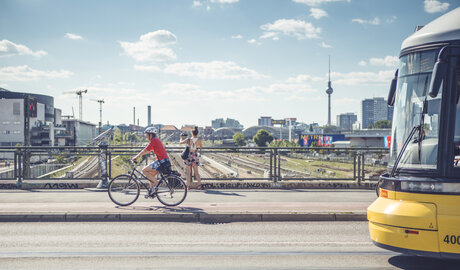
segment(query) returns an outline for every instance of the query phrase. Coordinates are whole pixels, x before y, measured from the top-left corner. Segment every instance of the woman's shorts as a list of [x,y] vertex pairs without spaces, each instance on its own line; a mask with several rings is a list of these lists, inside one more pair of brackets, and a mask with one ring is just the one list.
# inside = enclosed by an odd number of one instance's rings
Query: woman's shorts
[[187,166],[191,166],[195,165],[198,166],[200,165],[199,160],[199,159],[196,152],[190,152],[188,157],[185,161],[184,159],[184,164]]
[[166,169],[166,168],[170,168],[171,166],[169,159],[164,159],[162,160],[157,160],[153,162],[150,164],[149,165],[152,169],[157,170],[159,172]]

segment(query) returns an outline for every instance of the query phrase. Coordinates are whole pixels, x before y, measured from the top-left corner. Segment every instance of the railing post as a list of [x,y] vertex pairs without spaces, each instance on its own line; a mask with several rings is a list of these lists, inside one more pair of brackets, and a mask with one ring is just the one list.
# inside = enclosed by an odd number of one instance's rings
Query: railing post
[[18,156],[17,164],[18,168],[17,169],[17,187],[20,188],[22,187],[23,174],[22,161],[22,153],[21,149],[18,148],[16,149],[17,153],[17,158]]
[[270,163],[269,174],[269,178],[273,180],[273,171],[272,173],[273,167],[273,149],[270,149]]
[[361,177],[361,157],[359,152],[356,153],[357,159],[357,178],[356,180],[358,185],[360,185]]
[[99,157],[100,169],[101,179],[98,185],[97,184],[97,189],[107,189],[109,183],[107,179],[107,153],[108,143],[106,142],[102,142],[99,144],[100,154],[99,152]]
[[111,152],[109,150],[108,155],[109,155],[108,160],[109,165],[108,172],[108,177],[109,179],[113,178],[111,176],[111,168],[112,170],[111,166],[112,168],[111,164],[112,166],[111,162],[112,164],[111,160],[112,160],[111,156]]
[[278,158],[278,167],[277,180],[274,182],[281,181],[281,161],[280,163],[281,158],[280,151],[277,150]]
[[18,160],[18,154],[16,149],[14,152],[14,162],[13,177],[14,179],[18,179],[17,168],[18,168],[17,164]]
[[356,161],[357,157],[356,152],[353,152],[353,179],[356,180],[356,175],[357,163],[357,159]]

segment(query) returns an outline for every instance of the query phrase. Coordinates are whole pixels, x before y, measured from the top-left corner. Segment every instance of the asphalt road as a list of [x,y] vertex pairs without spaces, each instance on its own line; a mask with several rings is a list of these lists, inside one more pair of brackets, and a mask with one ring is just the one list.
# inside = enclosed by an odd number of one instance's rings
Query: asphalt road
[[299,222],[203,224],[193,223],[127,223],[73,223],[0,223],[0,268],[6,269],[168,269],[351,269],[458,269],[459,262],[445,261],[405,256],[375,247],[370,241],[366,222]]

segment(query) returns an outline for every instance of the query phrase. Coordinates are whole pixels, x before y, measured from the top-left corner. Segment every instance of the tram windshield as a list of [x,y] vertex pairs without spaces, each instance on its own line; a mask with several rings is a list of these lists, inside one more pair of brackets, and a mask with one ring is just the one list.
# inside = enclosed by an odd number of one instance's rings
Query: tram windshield
[[412,53],[402,56],[400,60],[398,83],[395,100],[392,132],[391,155],[390,166],[394,165],[395,161],[411,131],[418,126],[422,127],[411,139],[398,164],[398,169],[436,169],[439,137],[439,126],[441,106],[442,91],[440,91],[437,97],[433,99],[428,95],[432,72],[439,50],[431,50]]

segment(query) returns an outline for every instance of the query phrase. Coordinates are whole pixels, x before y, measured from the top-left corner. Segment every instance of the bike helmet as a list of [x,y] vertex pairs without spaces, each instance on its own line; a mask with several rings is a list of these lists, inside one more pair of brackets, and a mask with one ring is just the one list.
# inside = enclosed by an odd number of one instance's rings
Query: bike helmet
[[147,127],[144,132],[145,133],[149,134],[153,134],[155,135],[157,134],[157,130],[153,127]]

